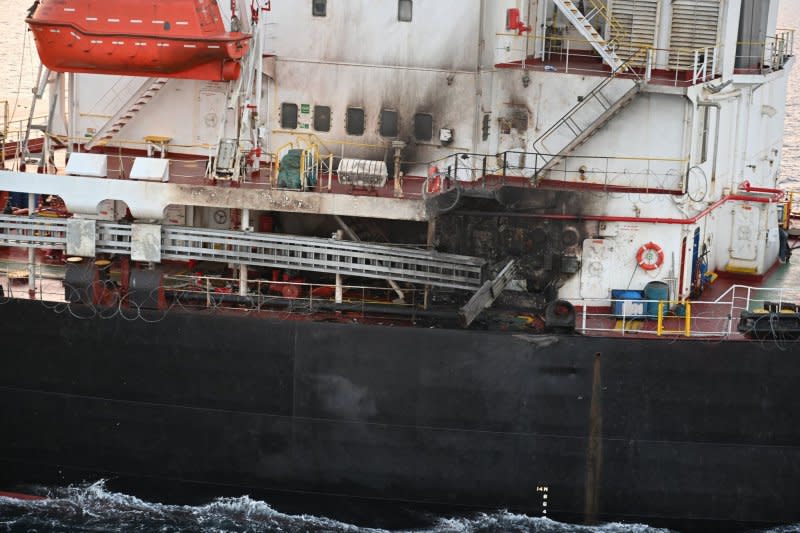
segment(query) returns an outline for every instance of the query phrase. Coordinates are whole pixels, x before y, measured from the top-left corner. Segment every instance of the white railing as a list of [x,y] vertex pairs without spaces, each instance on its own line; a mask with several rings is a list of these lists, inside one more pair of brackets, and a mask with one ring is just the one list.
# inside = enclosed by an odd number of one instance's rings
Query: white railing
[[[578,310],[576,329],[579,333],[592,334],[639,335],[694,337],[698,338],[713,337],[727,337],[733,334],[739,317],[731,313],[732,305],[728,302],[683,301],[595,299],[570,300]],[[631,304],[641,306],[641,310],[631,308]],[[616,306],[618,312],[613,312]]]
[[775,36],[771,36],[762,41],[740,41],[736,43],[736,73],[743,74],[764,74],[781,69],[794,54],[794,36],[795,30],[778,30]]
[[[800,304],[800,288],[776,288],[733,285],[714,301],[692,301],[668,302],[653,300],[584,299],[571,301],[577,309],[577,331],[588,334],[646,335],[725,338],[736,334],[741,312],[763,310],[770,306],[780,309],[786,304]],[[630,307],[641,305],[641,310]],[[662,306],[661,317],[657,309]],[[614,312],[615,306],[619,312]]]
[[699,49],[693,51],[692,73],[692,85],[704,82],[714,78],[717,72],[717,66],[719,47],[707,48]]
[[[316,283],[294,280],[275,280],[259,279],[247,280],[246,296],[239,296],[240,279],[234,277],[177,274],[164,276],[164,288],[172,295],[164,313],[175,307],[185,307],[213,309],[276,310],[296,314],[306,314],[344,309],[363,317],[412,317],[421,310],[426,297],[423,289],[403,289],[403,299],[398,299],[395,289],[389,287]],[[570,300],[576,309],[576,331],[587,335],[654,336],[664,337],[723,338],[739,335],[737,328],[742,311],[757,311],[771,305],[781,309],[786,304],[800,303],[800,288],[771,288],[734,285],[713,301],[681,301],[606,299]],[[36,264],[33,268],[33,283],[29,284],[30,266],[23,257],[16,260],[0,261],[0,285],[3,289],[0,306],[13,298],[31,299],[30,290],[36,290],[32,298],[47,304],[65,304],[64,264]],[[115,278],[107,275],[93,286],[93,291],[111,312],[135,307],[126,295],[120,295]],[[109,316],[104,310],[98,305],[98,314]]]
[[800,287],[782,287],[778,288],[762,287],[755,287],[743,285],[733,285],[715,300],[715,303],[725,304],[726,303],[731,306],[731,312],[737,316],[743,311],[752,311],[764,309],[767,304],[777,304],[779,308],[784,304],[789,304],[800,303]]
[[228,295],[239,296],[240,279],[220,276],[168,275],[164,277],[165,290],[172,292],[176,302],[187,305],[191,302],[197,305],[213,308],[233,307],[240,308],[244,305],[256,310],[269,309],[272,305],[290,303],[292,309],[310,312],[316,310],[323,304],[349,304],[351,308],[366,316],[376,313],[370,311],[370,305],[388,306],[395,311],[405,310],[409,313],[421,306],[424,300],[424,290],[403,288],[403,300],[398,298],[396,290],[390,287],[355,285],[338,285],[327,283],[316,283],[294,280],[278,280],[256,279],[247,281],[247,294],[243,298],[235,297],[230,303],[226,301]]
[[[497,41],[496,48],[498,63],[507,67],[517,66],[522,69],[542,67],[547,71],[585,75],[610,75],[606,65],[597,61],[598,57],[592,48],[588,48],[585,40],[556,35],[522,35],[500,33],[496,35]],[[627,61],[644,81],[658,84],[684,87],[703,83],[721,75],[721,45],[696,48],[658,48],[644,43],[631,45],[639,50]],[[659,75],[653,76],[654,71],[660,71]]]

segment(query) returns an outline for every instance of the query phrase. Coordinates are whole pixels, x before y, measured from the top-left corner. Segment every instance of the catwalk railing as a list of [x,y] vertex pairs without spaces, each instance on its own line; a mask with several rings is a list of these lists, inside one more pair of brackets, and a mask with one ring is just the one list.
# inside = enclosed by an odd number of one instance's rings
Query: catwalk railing
[[[432,315],[426,309],[427,289],[403,289],[403,299],[397,299],[394,289],[377,285],[361,285],[306,282],[296,278],[286,280],[248,279],[246,295],[239,295],[240,279],[228,276],[174,273],[164,275],[164,288],[168,295],[167,307],[158,311],[165,313],[176,308],[219,310],[270,311],[301,315],[320,313],[350,313],[360,317],[408,319]],[[800,303],[800,288],[770,288],[735,285],[713,301],[692,300],[688,301],[591,299],[571,300],[576,308],[576,331],[581,334],[608,336],[641,336],[703,339],[742,338],[737,329],[742,311],[759,311],[771,306],[781,309],[786,304]],[[23,260],[0,261],[0,286],[3,290],[0,304],[7,303],[11,298],[39,300],[46,305],[61,304],[56,310],[62,312],[72,306],[65,299],[64,264],[36,264],[34,270],[33,297],[29,291],[28,264]],[[141,310],[120,287],[119,272],[115,272],[95,283],[96,303],[88,305],[96,308],[93,316],[109,318],[120,312],[127,318],[141,316]],[[517,313],[536,321],[537,312]],[[455,308],[449,317],[456,321]],[[439,310],[439,317],[448,314]]]
[[[609,74],[610,68],[601,62],[596,52],[587,46],[586,40],[557,35],[520,35],[507,33],[497,33],[497,65],[502,68],[514,68],[540,70],[569,74],[604,76]],[[625,46],[634,50],[633,59],[627,62],[633,71],[646,82],[664,86],[686,87],[709,81],[720,76],[722,65],[721,59],[722,45],[691,48],[660,48],[641,42]]]
[[736,43],[736,50],[734,74],[752,74],[756,75],[765,74],[782,69],[790,57],[794,57],[794,38],[795,30],[778,29],[775,36],[768,37],[763,41],[740,41]]
[[[543,180],[568,187],[627,188],[645,191],[679,193],[684,189],[685,159],[653,157],[617,156],[559,155],[513,150],[495,154],[460,153],[439,162],[439,172],[428,178],[424,188],[425,195],[430,196],[457,188],[481,189],[490,190],[505,186],[539,186]],[[559,160],[554,167],[551,162],[555,159]]]

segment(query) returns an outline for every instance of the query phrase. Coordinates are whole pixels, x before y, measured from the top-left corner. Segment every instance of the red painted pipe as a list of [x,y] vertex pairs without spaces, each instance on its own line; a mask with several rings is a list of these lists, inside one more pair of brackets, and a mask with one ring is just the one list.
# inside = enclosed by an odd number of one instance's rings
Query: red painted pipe
[[776,195],[780,195],[779,196],[778,200],[782,199],[786,193],[783,190],[775,188],[755,187],[751,185],[749,181],[746,180],[738,187],[746,192],[765,193]]

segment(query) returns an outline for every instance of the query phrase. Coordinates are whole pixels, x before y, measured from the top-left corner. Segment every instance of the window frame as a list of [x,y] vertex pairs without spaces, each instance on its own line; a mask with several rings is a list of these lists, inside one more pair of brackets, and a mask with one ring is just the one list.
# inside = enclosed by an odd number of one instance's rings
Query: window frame
[[[432,113],[422,112],[418,112],[414,114],[413,133],[414,137],[417,141],[428,142],[432,142],[434,137],[434,118]],[[430,117],[430,133],[427,138],[416,135],[419,133],[418,122],[419,118],[424,116],[425,117]]]
[[[387,138],[395,138],[399,136],[399,131],[400,127],[399,122],[399,114],[397,110],[389,108],[384,108],[380,110],[379,121],[379,133],[382,137]],[[384,118],[384,113],[389,113],[394,114],[394,127],[393,132],[384,132],[384,126],[385,123]]]
[[[312,10],[312,17],[327,17],[327,0],[311,0]],[[321,5],[322,7],[321,13],[317,9]]]
[[[330,106],[314,105],[314,112],[312,122],[313,130],[319,132],[330,132],[332,124],[332,110]],[[319,109],[327,109],[327,129],[319,129],[317,119]]]
[[[345,122],[345,130],[347,135],[356,136],[364,136],[366,129],[366,115],[365,111],[363,107],[353,106],[349,106],[346,111]],[[351,131],[351,112],[355,111],[360,112],[361,114],[361,127],[359,132],[355,133]]]
[[[399,22],[412,22],[413,18],[413,0],[398,0],[398,9],[397,18]],[[404,4],[408,6],[408,18],[403,17],[403,8]]]
[[[298,129],[299,121],[299,107],[297,104],[289,102],[282,102],[281,105],[280,121],[281,129],[287,129],[294,130]],[[286,109],[293,106],[294,110],[293,117],[294,115],[294,126],[287,126],[285,121],[287,116]]]

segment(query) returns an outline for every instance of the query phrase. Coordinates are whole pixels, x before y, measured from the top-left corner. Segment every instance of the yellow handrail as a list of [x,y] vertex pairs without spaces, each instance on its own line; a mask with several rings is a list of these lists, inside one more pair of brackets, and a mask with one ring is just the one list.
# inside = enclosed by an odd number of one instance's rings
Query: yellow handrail
[[[682,334],[687,337],[691,337],[691,303],[688,299],[681,301],[658,301],[657,332],[658,337],[664,334]],[[684,322],[684,330],[665,330],[663,322],[664,318],[664,307],[668,304],[683,304],[685,309]]]
[[783,205],[783,216],[782,225],[785,230],[788,230],[790,225],[793,206],[794,204],[794,192],[790,191],[788,194],[788,199]]

